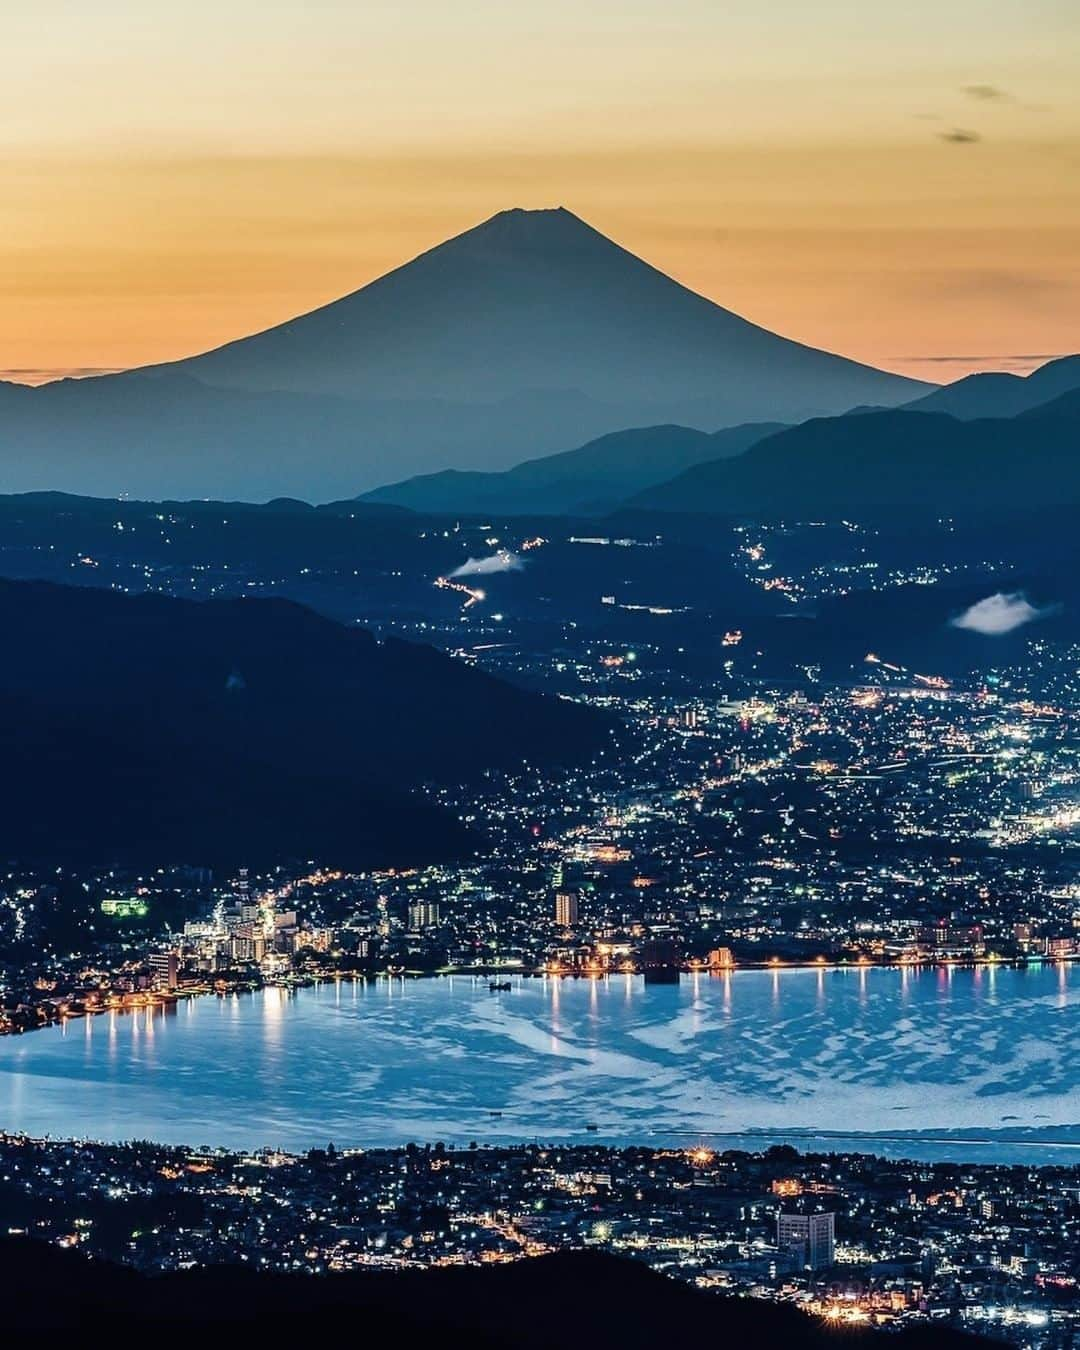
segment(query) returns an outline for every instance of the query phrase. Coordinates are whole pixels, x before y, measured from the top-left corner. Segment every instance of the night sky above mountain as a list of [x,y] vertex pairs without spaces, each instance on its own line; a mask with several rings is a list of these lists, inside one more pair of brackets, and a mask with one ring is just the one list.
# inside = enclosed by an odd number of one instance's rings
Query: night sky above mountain
[[1080,11],[1066,0],[956,0],[869,7],[854,0],[773,0],[738,6],[695,0],[529,4],[264,0],[193,0],[184,6],[45,0],[5,14],[0,172],[0,372],[24,381],[180,358],[281,321],[339,296],[504,207],[565,205],[687,285],[775,332],[890,370],[941,381],[981,368],[1024,369],[1074,348],[1080,297],[1080,100],[1075,87]]

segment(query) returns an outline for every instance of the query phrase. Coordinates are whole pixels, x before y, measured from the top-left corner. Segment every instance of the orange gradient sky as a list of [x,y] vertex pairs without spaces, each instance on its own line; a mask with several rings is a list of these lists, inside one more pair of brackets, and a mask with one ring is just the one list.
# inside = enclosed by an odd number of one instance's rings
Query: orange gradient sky
[[0,371],[28,380],[180,357],[277,322],[344,293],[504,207],[563,205],[696,290],[780,333],[893,369],[940,380],[985,367],[1022,369],[1080,346],[1080,7],[1072,0],[910,0],[904,7],[843,0],[601,0],[511,5],[492,1],[192,0],[182,8],[128,0],[45,0],[5,16],[0,73]]

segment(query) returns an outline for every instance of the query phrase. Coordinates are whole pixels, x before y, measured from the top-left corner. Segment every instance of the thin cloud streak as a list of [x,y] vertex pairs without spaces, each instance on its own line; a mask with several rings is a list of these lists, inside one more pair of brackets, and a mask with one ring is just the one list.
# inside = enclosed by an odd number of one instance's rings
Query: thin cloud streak
[[64,367],[14,367],[0,370],[0,379],[30,385],[39,385],[66,378],[78,379],[120,373],[122,367],[76,366]]
[[998,101],[1011,101],[1012,97],[1008,92],[996,86],[989,84],[975,84],[964,87],[962,92],[972,99],[985,102]]

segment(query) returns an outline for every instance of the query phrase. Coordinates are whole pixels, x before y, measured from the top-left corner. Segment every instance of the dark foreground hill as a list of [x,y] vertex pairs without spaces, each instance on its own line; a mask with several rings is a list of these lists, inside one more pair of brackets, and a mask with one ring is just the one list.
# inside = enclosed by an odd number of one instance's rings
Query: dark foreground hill
[[0,580],[0,625],[5,647],[0,669],[0,734],[5,768],[0,789],[0,856],[108,861],[267,862],[297,857],[342,866],[404,864],[460,854],[470,842],[457,820],[410,794],[424,780],[453,784],[496,767],[582,758],[599,750],[606,725],[585,708],[523,692],[430,649],[346,628],[286,600],[191,601]]
[[1080,503],[1080,419],[1068,399],[1059,399],[1022,417],[961,421],[944,414],[906,411],[869,412],[859,416],[816,419],[763,440],[736,459],[700,464],[666,483],[640,493],[627,504],[637,510],[795,516],[802,519],[883,508],[925,510],[938,515],[1034,509]]
[[449,470],[382,487],[364,496],[364,503],[392,505],[432,513],[579,514],[612,510],[628,497],[700,463],[735,456],[784,427],[782,423],[748,423],[708,433],[677,425],[634,428],[608,434],[571,451],[527,461],[501,473]]
[[439,1347],[443,1350],[549,1350],[553,1342],[615,1350],[653,1350],[675,1338],[703,1334],[725,1346],[781,1347],[785,1350],[823,1350],[843,1346],[853,1350],[975,1350],[991,1343],[936,1327],[914,1329],[886,1339],[881,1332],[833,1332],[793,1308],[750,1300],[714,1297],[631,1262],[592,1252],[567,1253],[494,1266],[446,1267],[421,1271],[314,1276],[259,1273],[249,1268],[222,1267],[150,1277],[21,1239],[0,1243],[0,1291],[8,1333],[37,1338],[74,1333],[78,1346],[142,1344],[214,1347],[247,1344],[270,1346],[332,1344],[343,1334],[360,1343]]

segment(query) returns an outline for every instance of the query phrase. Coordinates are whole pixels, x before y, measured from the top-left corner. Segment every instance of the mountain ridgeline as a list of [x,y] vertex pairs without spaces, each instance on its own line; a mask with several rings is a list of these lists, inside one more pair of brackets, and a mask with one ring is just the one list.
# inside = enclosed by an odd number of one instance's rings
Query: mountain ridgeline
[[[793,427],[755,422],[707,434],[681,426],[646,427],[610,434],[572,451],[526,462],[496,475],[453,471],[411,479],[364,494],[361,504],[404,507],[421,512],[468,515],[604,514],[617,510],[749,515],[833,514],[857,509],[925,508],[952,512],[1026,510],[1080,500],[1080,356],[1051,361],[1028,376],[972,376],[896,410],[860,407],[840,417],[812,419]],[[991,415],[992,408],[1009,407],[1008,415]]]
[[625,426],[641,424],[645,410],[669,409],[672,420],[683,420],[692,406],[712,425],[762,417],[768,408],[784,419],[851,406],[853,389],[877,390],[888,404],[916,394],[917,384],[779,337],[697,295],[616,244],[563,208],[537,211],[509,210],[448,241],[340,301],[270,330],[181,363],[179,369],[217,387],[330,394],[352,398],[492,403],[531,392],[547,395],[570,391],[618,411]]
[[616,508],[630,495],[665,481],[675,473],[701,463],[735,456],[784,427],[778,423],[749,423],[710,434],[677,425],[638,428],[609,434],[571,451],[526,462],[501,473],[451,471],[416,478],[364,494],[363,503],[394,505],[421,512],[475,514],[490,512],[512,514],[592,514]]
[[391,640],[379,644],[366,630],[349,629],[286,600],[240,600],[198,602],[32,582],[0,581],[0,622],[7,652],[0,668],[0,732],[6,750],[0,801],[0,857],[106,862],[268,863],[313,857],[330,866],[404,865],[463,855],[476,843],[455,818],[412,791],[425,780],[452,785],[496,768],[576,760],[597,753],[607,737],[605,720],[584,707],[518,690],[427,647]]
[[1069,398],[1080,385],[1080,355],[1051,361],[1026,377],[1003,372],[968,376],[940,389],[870,368],[770,333],[684,287],[562,209],[505,211],[327,306],[204,354],[141,370],[32,388],[0,382],[0,493],[46,490],[142,498],[336,501],[445,514],[600,514],[622,509],[707,513],[817,513],[879,507],[1025,508],[1076,497],[1076,410]]
[[1080,354],[1048,361],[1025,377],[1008,372],[989,372],[974,374],[937,389],[905,406],[912,411],[945,413],[962,420],[986,418],[1012,417],[1048,403],[1080,386]]
[[925,411],[929,399],[900,410],[860,411],[860,415],[811,420],[761,440],[736,459],[705,462],[627,499],[630,510],[753,516],[825,517],[863,510],[909,509],[941,514],[1023,511],[1080,503],[1080,357],[1059,361],[1022,381],[1052,392],[1049,402],[1026,407],[1015,416],[960,419],[947,413]]
[[142,370],[33,388],[0,383],[0,492],[53,490],[111,496],[266,499],[286,494],[312,501],[345,498],[401,478],[451,469],[500,471],[529,458],[566,451],[614,430],[673,423],[703,431],[761,421],[786,423],[866,404],[895,406],[929,391],[931,387],[776,336],[682,286],[563,209],[503,212],[328,306],[199,356]]

